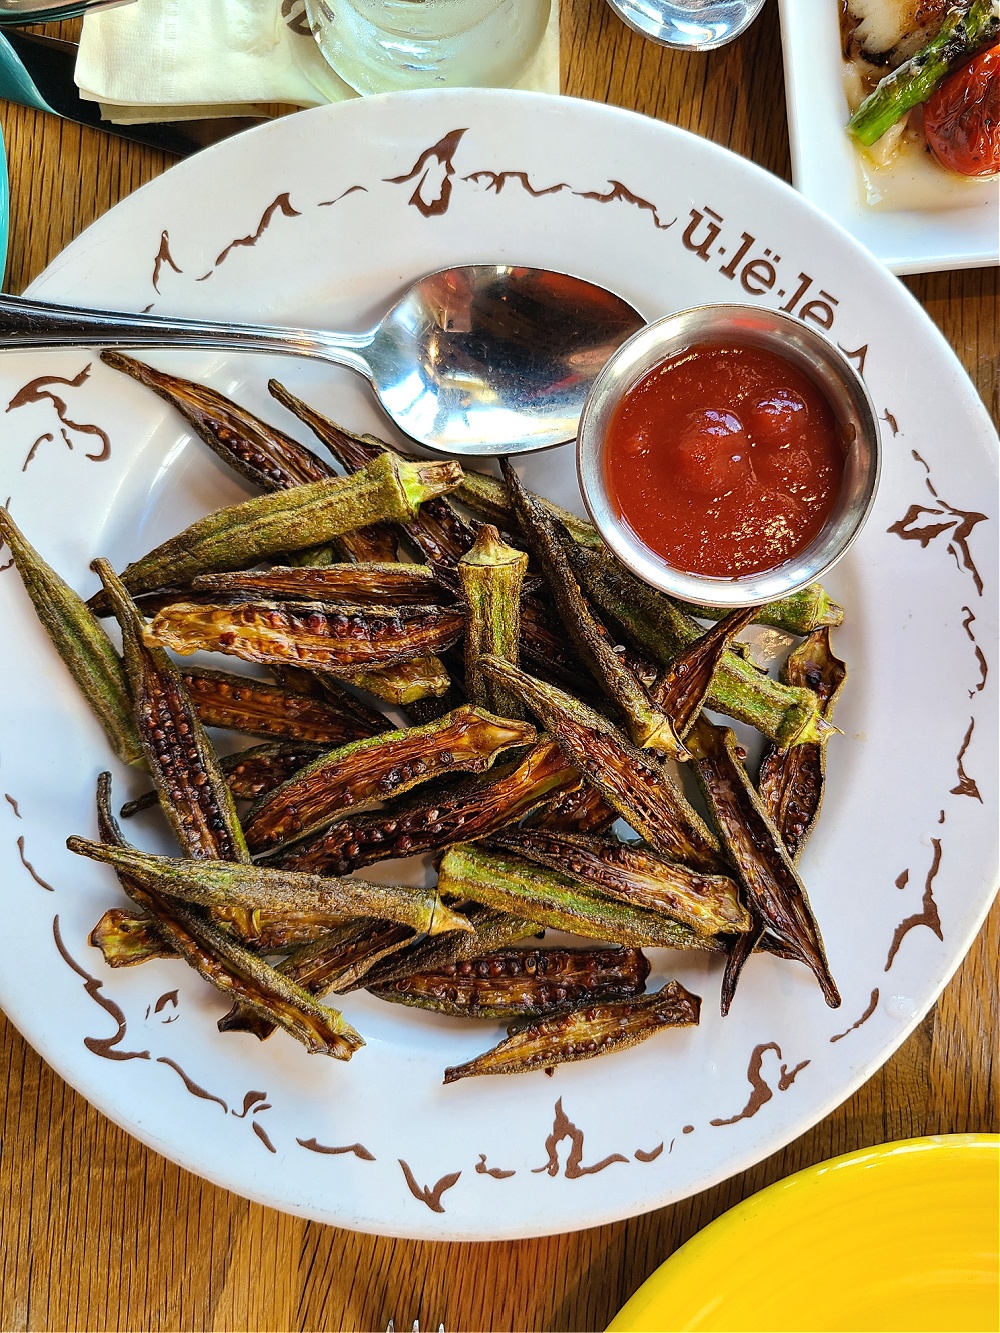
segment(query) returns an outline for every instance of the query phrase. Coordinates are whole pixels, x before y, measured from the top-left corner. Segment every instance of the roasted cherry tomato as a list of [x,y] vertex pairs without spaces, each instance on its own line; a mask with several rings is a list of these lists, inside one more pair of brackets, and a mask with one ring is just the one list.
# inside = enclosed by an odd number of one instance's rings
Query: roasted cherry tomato
[[981,52],[945,79],[924,106],[924,129],[927,142],[937,159],[948,169],[966,176],[987,176],[1000,172],[1000,44]]

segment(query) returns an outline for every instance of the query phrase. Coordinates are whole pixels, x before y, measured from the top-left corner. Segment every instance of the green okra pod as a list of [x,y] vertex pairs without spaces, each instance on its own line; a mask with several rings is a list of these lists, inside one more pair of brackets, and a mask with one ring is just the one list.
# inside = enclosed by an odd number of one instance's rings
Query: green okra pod
[[569,562],[559,529],[538,501],[524,488],[512,466],[504,458],[501,468],[524,535],[542,566],[561,618],[588,669],[608,696],[623,713],[631,739],[637,746],[654,748],[680,760],[686,757],[686,752],[668,717],[653,701],[634,675],[615,653],[604,628],[594,616],[583,595]]
[[[465,468],[462,479],[454,492],[454,497],[480,518],[507,532],[517,532],[520,528],[519,520],[504,482],[494,476]],[[600,549],[605,545],[596,528],[588,521],[532,492],[528,493],[543,506],[548,514],[564,526],[575,542]]]
[[139,735],[165,816],[185,852],[193,858],[249,861],[249,855],[230,791],[216,755],[178,671],[162,649],[146,642],[142,619],[110,564],[100,559],[94,563],[122,632],[124,665],[134,706]]
[[[792,859],[796,860],[819,815],[825,784],[826,762],[826,738],[821,741],[780,750],[772,746],[764,754],[759,773],[758,786],[762,802],[778,830]],[[820,698],[823,718],[832,725],[834,708],[847,678],[846,664],[832,654],[828,629],[820,629],[808,637],[789,655],[782,669],[782,678],[787,684],[808,686]]]
[[644,840],[666,856],[706,873],[727,872],[715,838],[672,780],[663,765],[635,746],[607,719],[569,695],[530,676],[500,659],[489,658],[482,661],[482,669],[516,692],[559,744],[568,760]]
[[444,1082],[450,1083],[466,1077],[491,1074],[512,1074],[554,1067],[559,1064],[597,1057],[634,1046],[661,1029],[698,1025],[701,999],[687,991],[680,983],[672,981],[652,995],[609,1001],[596,998],[584,999],[525,1024],[516,1024],[508,1028],[508,1037],[493,1049],[460,1066],[445,1069]]
[[449,847],[439,865],[439,893],[470,899],[511,914],[526,916],[544,926],[630,947],[658,947],[717,950],[722,947],[716,940],[660,913],[614,899],[594,887],[585,887],[566,875],[536,865],[510,854],[487,851],[477,844],[455,844]]
[[136,726],[124,669],[115,648],[82,598],[49,566],[26,540],[4,507],[0,506],[0,542],[7,545],[35,611],[52,642],[104,729],[115,753],[123,762],[141,766],[146,760]]
[[563,1005],[599,996],[602,1002],[642,994],[650,965],[642,951],[617,947],[609,949],[553,949],[507,950],[449,964],[368,989],[381,999],[461,1017],[495,1019],[537,1016]]
[[829,1006],[838,1007],[841,999],[827,962],[823,942],[804,887],[780,836],[742,767],[734,734],[728,728],[715,726],[702,715],[689,733],[695,772],[746,895],[746,901],[753,915],[763,923],[769,936],[794,957],[805,963],[814,972]]
[[[844,609],[831,598],[821,584],[813,583],[793,594],[756,608],[754,622],[797,635],[805,635],[825,626],[836,627],[843,623]],[[729,613],[728,608],[706,607],[671,598],[675,605],[689,616],[701,619],[720,620]]]
[[461,606],[339,606],[321,603],[261,601],[230,604],[175,603],[158,611],[149,631],[150,638],[186,656],[200,650],[219,652],[259,664],[291,664],[350,678],[353,672],[401,663],[453,645],[464,631],[464,612]]
[[737,886],[728,876],[706,875],[659,856],[638,845],[625,844],[616,839],[520,828],[501,832],[493,837],[490,844],[563,874],[580,883],[638,907],[665,914],[703,934],[746,932],[751,926],[750,916],[739,900]]
[[[351,477],[337,477],[258,496],[206,516],[125,569],[122,582],[131,594],[187,583],[199,574],[244,568],[278,552],[315,546],[378,519],[404,517],[413,513],[426,498],[454,488],[462,474],[457,462],[407,463],[385,454]],[[97,612],[106,605],[100,594],[90,605]]]
[[[244,947],[195,908],[166,897],[116,866],[119,882],[125,893],[148,914],[152,925],[161,934],[165,942],[220,992],[252,1008],[255,1012],[280,1025],[311,1052],[324,1054],[347,1061],[365,1042],[338,1011],[319,1004],[314,997]],[[128,857],[131,852],[112,815],[110,774],[103,773],[98,782],[98,828],[102,842],[90,845],[103,848],[108,854]]]
[[[575,547],[569,553],[571,563],[586,592],[597,607],[617,623],[635,645],[666,667],[681,651],[704,632],[702,627],[668,598],[633,576],[610,554]],[[820,716],[818,700],[809,690],[792,687],[770,679],[742,657],[731,651],[724,653],[705,698],[705,706],[752,726],[782,747],[818,740],[829,729]]]
[[528,564],[528,555],[505,544],[494,526],[483,525],[472,548],[460,559],[457,566],[466,605],[465,648],[465,680],[470,699],[494,713],[511,718],[523,717],[522,706],[517,698],[482,676],[478,668],[479,659],[484,655],[497,656],[518,665],[519,659],[521,593]]
[[[399,528],[428,562],[452,567],[475,541],[475,532],[445,496],[436,496],[425,501],[413,517],[400,522]],[[412,463],[418,458],[370,434],[355,434],[336,424],[299,399],[276,380],[271,380],[268,387],[273,396],[309,427],[350,474],[386,452]]]
[[484,772],[505,749],[530,744],[535,740],[535,728],[523,722],[512,722],[466,705],[438,720],[421,727],[400,729],[355,742],[324,754],[256,804],[243,822],[249,847],[256,853],[306,837],[322,829],[347,810],[358,813],[429,780],[457,771]]
[[112,865],[115,870],[153,892],[203,907],[235,909],[248,912],[263,910],[279,916],[283,912],[322,911],[345,916],[377,916],[431,935],[453,930],[472,930],[466,919],[446,906],[435,891],[400,885],[375,884],[351,878],[337,879],[233,862],[185,860],[149,855],[129,849],[115,848],[74,836],[66,841],[71,851]]

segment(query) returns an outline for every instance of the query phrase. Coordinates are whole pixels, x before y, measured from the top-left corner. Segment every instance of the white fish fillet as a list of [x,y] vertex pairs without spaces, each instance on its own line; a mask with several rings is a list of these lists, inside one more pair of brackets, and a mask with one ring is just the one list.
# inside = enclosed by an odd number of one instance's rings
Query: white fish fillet
[[865,56],[884,56],[890,52],[904,60],[925,44],[940,25],[945,13],[957,0],[848,0],[848,12],[859,21],[853,40]]

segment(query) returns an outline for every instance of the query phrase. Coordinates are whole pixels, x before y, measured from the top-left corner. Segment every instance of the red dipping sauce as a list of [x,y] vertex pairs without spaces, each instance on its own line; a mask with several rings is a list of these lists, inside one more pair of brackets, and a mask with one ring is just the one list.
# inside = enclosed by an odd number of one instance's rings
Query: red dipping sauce
[[806,547],[817,536],[838,502],[847,452],[827,397],[805,373],[773,351],[748,344],[705,342],[672,356],[646,374],[624,397],[611,418],[604,446],[605,477],[611,505],[638,540],[676,569],[693,574],[733,578],[779,567]]

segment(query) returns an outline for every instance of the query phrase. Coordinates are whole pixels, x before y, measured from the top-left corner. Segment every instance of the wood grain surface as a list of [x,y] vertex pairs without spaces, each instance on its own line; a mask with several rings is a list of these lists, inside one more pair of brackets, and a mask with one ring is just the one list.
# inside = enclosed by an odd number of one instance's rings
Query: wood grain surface
[[[156,1155],[98,1114],[55,1075],[0,1017],[0,1325],[5,1330],[331,1330],[408,1329],[416,1318],[424,1330],[583,1330],[602,1329],[643,1280],[687,1238],[737,1201],[795,1170],[848,1150],[909,1136],[1000,1129],[995,1047],[1000,1026],[995,978],[1000,912],[997,908],[941,1000],[903,1047],[864,1087],[818,1126],[748,1172],[671,1208],[603,1228],[537,1240],[492,1244],[432,1244],[368,1237],[284,1216],[203,1182]],[[714,139],[787,179],[789,166],[778,21],[773,2],[743,40],[718,53],[699,57],[667,52],[629,32],[602,0],[562,0],[563,91],[634,109]],[[18,293],[85,225],[172,163],[170,157],[0,102],[11,173],[12,225],[6,289]],[[912,278],[906,283],[936,321],[997,418],[1000,309],[997,269]]]

